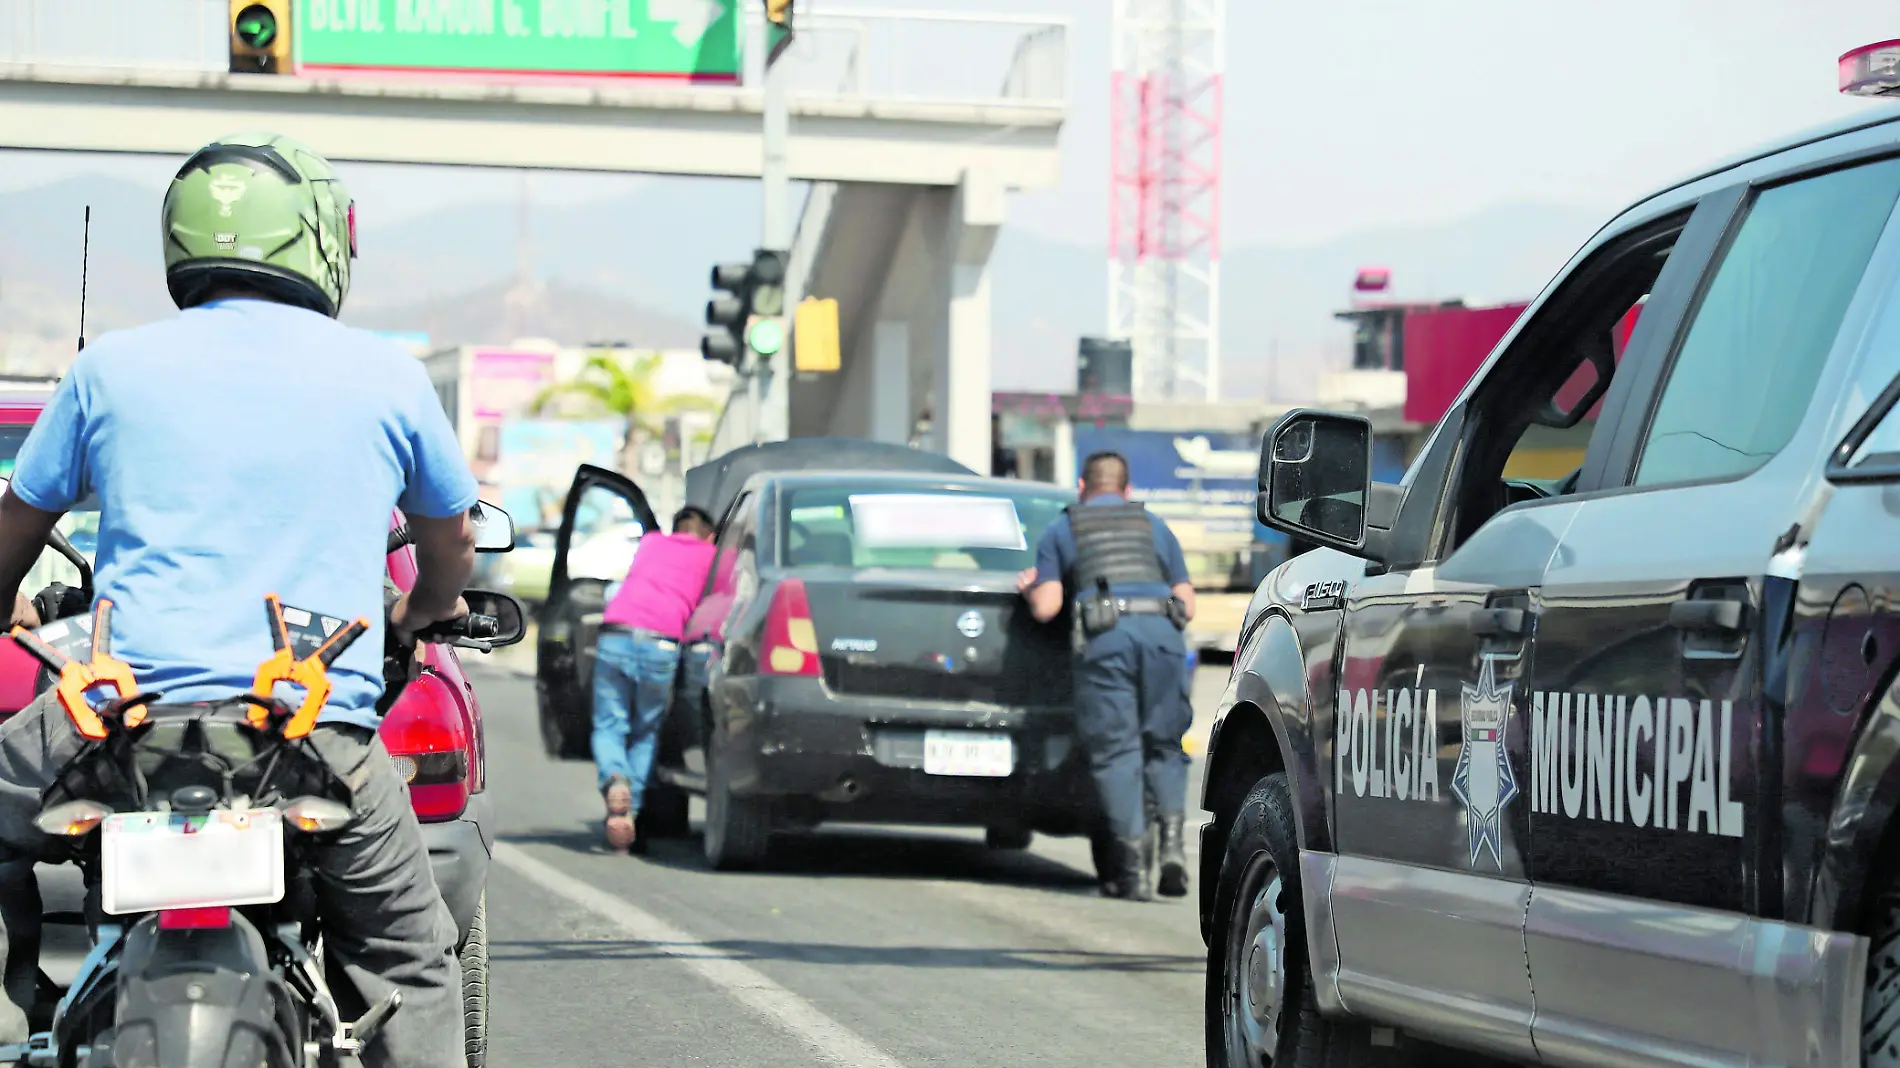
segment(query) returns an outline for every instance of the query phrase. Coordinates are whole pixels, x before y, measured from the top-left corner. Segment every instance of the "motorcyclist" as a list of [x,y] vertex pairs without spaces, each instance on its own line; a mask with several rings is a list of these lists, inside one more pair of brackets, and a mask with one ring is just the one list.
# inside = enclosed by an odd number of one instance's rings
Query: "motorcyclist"
[[[114,654],[132,666],[142,689],[179,701],[225,698],[249,689],[258,664],[272,653],[262,598],[273,592],[289,605],[342,618],[367,617],[375,626],[329,670],[335,689],[310,741],[350,789],[354,821],[317,850],[318,894],[331,973],[348,976],[336,993],[345,1020],[399,989],[402,1005],[364,1056],[366,1064],[440,1068],[465,1065],[455,924],[437,889],[406,791],[376,733],[383,642],[385,539],[392,508],[406,513],[416,550],[417,582],[389,611],[390,625],[407,634],[466,613],[460,594],[473,566],[475,539],[467,518],[478,489],[421,363],[389,343],[337,323],[356,247],[354,205],[327,161],[290,138],[254,133],[215,141],[184,162],[165,196],[161,226],[168,288],[181,313],[177,318],[99,337],[79,355],[26,440],[0,507],[0,597],[12,596],[15,622],[36,626],[37,613],[18,588],[61,515],[91,495],[99,501],[96,595],[114,602]],[[24,1040],[37,958],[39,900],[30,865],[45,841],[33,825],[43,789],[79,746],[78,733],[48,693],[0,727],[0,927],[8,998],[0,1001],[0,1042]]]

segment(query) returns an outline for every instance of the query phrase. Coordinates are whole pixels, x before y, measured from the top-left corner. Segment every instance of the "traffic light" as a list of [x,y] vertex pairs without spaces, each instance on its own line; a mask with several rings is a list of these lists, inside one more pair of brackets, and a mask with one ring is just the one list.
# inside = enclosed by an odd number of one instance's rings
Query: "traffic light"
[[291,74],[292,69],[290,0],[229,0],[230,53],[229,70],[234,73]]
[[740,364],[748,315],[747,286],[750,264],[716,264],[711,275],[715,296],[706,304],[705,321],[709,329],[702,338],[701,351],[704,358],[736,367]]

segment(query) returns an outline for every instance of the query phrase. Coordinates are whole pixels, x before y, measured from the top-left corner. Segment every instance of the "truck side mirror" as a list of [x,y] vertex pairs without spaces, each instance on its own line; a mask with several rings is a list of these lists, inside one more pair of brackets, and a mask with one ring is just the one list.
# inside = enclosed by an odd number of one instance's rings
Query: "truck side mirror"
[[1264,525],[1305,541],[1359,554],[1365,549],[1367,536],[1366,509],[1371,487],[1372,431],[1369,419],[1357,415],[1297,409],[1284,415],[1264,437],[1258,483],[1257,516]]

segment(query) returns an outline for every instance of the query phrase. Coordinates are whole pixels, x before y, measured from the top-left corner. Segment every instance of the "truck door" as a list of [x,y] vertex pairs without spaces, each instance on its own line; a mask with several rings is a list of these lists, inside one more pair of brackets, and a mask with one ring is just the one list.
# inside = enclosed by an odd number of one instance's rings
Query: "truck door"
[[590,465],[579,467],[564,504],[546,600],[538,617],[537,686],[544,739],[556,754],[572,759],[586,759],[592,712],[591,687],[594,646],[608,588],[624,579],[641,534],[661,528],[639,486],[620,474]]
[[1843,329],[1879,301],[1860,281],[1900,194],[1900,161],[1890,160],[1712,194],[1682,242],[1710,247],[1708,263],[1666,297],[1696,294],[1685,312],[1651,305],[1637,331],[1651,342],[1626,369],[1630,389],[1604,409],[1616,432],[1589,456],[1604,490],[1581,502],[1544,577],[1530,696],[1529,875],[1537,887],[1526,918],[1527,953],[1537,996],[1536,1045],[1547,1056],[1570,1061],[1606,1048],[1645,1048],[1661,1059],[1717,1058],[1758,1063],[1810,1063],[1805,1036],[1830,1032],[1823,1020],[1789,1018],[1808,1011],[1797,995],[1837,961],[1809,946],[1797,966],[1763,949],[1789,936],[1767,920],[1781,917],[1780,709],[1763,700],[1763,667],[1784,646],[1794,585],[1770,564],[1810,496],[1835,436],[1829,404],[1812,404],[1825,377],[1840,380],[1865,328]]

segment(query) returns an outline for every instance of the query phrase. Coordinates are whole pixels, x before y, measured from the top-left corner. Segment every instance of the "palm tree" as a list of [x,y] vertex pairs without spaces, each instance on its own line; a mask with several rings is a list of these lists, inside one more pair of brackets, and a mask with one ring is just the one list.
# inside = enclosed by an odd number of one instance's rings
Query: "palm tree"
[[549,387],[536,398],[531,409],[538,415],[563,396],[581,399],[590,407],[625,420],[625,430],[620,452],[619,469],[630,477],[637,473],[637,446],[643,434],[662,434],[666,416],[692,410],[708,410],[713,406],[703,398],[694,396],[660,396],[655,381],[663,358],[659,352],[645,352],[625,361],[610,349],[591,353],[575,378]]

